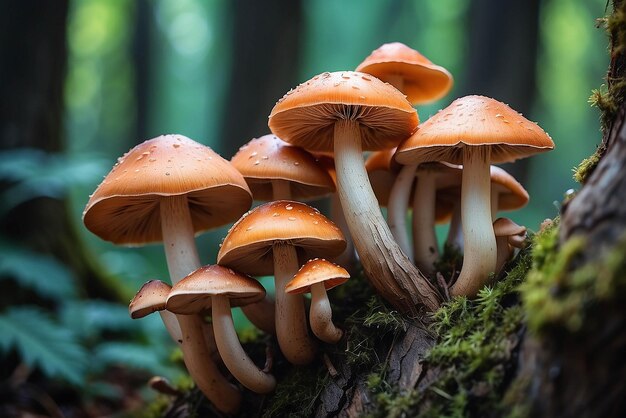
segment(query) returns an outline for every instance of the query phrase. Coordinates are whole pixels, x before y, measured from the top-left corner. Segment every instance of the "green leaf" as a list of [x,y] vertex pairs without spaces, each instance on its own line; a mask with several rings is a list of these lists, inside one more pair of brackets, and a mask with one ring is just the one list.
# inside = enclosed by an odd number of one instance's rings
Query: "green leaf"
[[94,355],[94,362],[103,367],[115,365],[121,365],[131,369],[147,371],[152,374],[161,375],[172,379],[181,373],[175,367],[169,367],[165,364],[169,361],[160,355],[159,351],[150,346],[130,343],[118,342],[110,342],[108,343],[102,343],[96,347]]
[[87,353],[69,330],[60,326],[51,320],[40,308],[23,306],[10,308],[0,316],[0,333],[3,337],[0,341],[0,351],[6,353],[12,349],[16,349],[24,362],[31,367],[39,367],[46,375],[63,378],[72,383],[78,385],[83,384],[87,361]]
[[63,323],[83,338],[89,338],[97,335],[104,331],[121,332],[135,332],[139,331],[141,325],[138,321],[134,321],[130,318],[127,306],[117,303],[113,303],[100,300],[88,300],[84,301],[73,301],[65,304],[60,315]]
[[61,301],[76,296],[75,277],[69,269],[52,257],[20,248],[11,247],[0,243],[0,250],[3,254],[0,260],[0,280],[9,278],[14,280],[22,286],[32,289],[40,296],[57,301]]

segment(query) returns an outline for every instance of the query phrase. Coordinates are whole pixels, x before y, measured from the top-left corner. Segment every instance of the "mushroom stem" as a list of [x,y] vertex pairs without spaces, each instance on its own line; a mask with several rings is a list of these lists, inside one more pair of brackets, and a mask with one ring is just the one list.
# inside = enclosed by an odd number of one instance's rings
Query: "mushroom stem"
[[388,205],[388,224],[392,234],[398,244],[402,250],[407,256],[412,263],[414,256],[407,230],[406,220],[412,186],[414,182],[417,165],[404,165],[396,178],[390,193]]
[[354,245],[346,220],[340,200],[337,194],[333,194],[330,199],[331,205],[331,218],[340,229],[346,241],[346,248],[342,254],[334,259],[335,262],[345,268],[349,271],[353,271],[355,267],[355,252]]
[[496,273],[499,273],[504,267],[507,262],[512,258],[513,254],[513,248],[509,245],[508,240],[509,236],[503,236],[499,237],[496,237],[497,255],[496,269]]
[[276,179],[271,181],[272,186],[273,200],[291,200],[291,194],[290,183],[286,180]]
[[324,283],[315,283],[311,285],[311,294],[312,296],[310,310],[310,322],[313,333],[321,340],[330,344],[336,344],[341,338],[344,332],[335,326],[332,320],[332,311]]
[[495,236],[491,218],[490,195],[490,170],[489,166],[490,148],[485,146],[483,147],[464,147],[464,154],[462,178],[461,199],[462,220],[464,240],[464,256],[462,269],[456,282],[451,289],[451,296],[462,295],[474,297],[480,288],[488,282],[490,274],[495,272],[497,257]]
[[491,210],[490,210],[492,222],[496,220],[498,211],[499,196],[499,192],[496,189],[496,187],[491,187],[491,193],[490,204]]
[[417,267],[428,275],[433,275],[435,272],[434,264],[439,256],[438,245],[434,227],[435,223],[436,174],[429,173],[427,170],[418,175],[415,186],[413,204],[413,217],[412,222],[414,254],[415,263]]
[[462,252],[464,247],[461,217],[461,203],[459,200],[455,200],[453,204],[453,210],[446,242],[449,246],[458,250]]
[[219,410],[228,414],[235,414],[239,409],[241,402],[241,393],[229,382],[225,378],[211,359],[211,355],[204,342],[203,333],[203,321],[199,315],[176,315],[181,327],[183,334],[183,342],[181,345],[185,365],[195,383],[204,394],[215,406]]
[[[198,315],[176,315],[182,335],[181,341],[181,347],[185,364],[189,373],[196,384],[205,395],[220,411],[233,414],[238,411],[241,401],[241,395],[235,387],[231,385],[221,373],[212,359],[212,349],[208,344],[211,339],[205,335],[206,330],[202,318]],[[195,243],[191,217],[186,196],[180,196],[162,197],[160,205],[162,235],[170,278],[174,284],[193,271],[200,267],[200,261]]]
[[418,312],[421,305],[434,312],[439,306],[441,297],[435,288],[410,261],[395,241],[379,209],[377,201],[371,187],[363,162],[360,130],[357,122],[352,120],[341,120],[334,124],[334,146],[339,195],[349,229],[366,274],[378,293],[395,307],[403,312]]
[[265,394],[272,392],[276,385],[276,380],[271,374],[265,373],[258,368],[243,349],[241,345],[235,330],[230,308],[230,302],[227,296],[219,295],[215,295],[211,297],[212,309],[212,317],[214,330],[218,349],[225,365],[232,374],[242,385],[256,393]]
[[285,287],[297,272],[299,267],[296,250],[292,245],[285,243],[275,243],[273,247],[274,270],[276,294],[276,334],[281,350],[289,362],[295,365],[306,365],[314,360],[316,351],[315,341],[309,336],[303,295],[292,295],[285,292]]
[[258,302],[240,307],[245,316],[251,321],[254,326],[268,334],[274,335],[276,334],[275,319],[275,304],[274,299],[270,296],[266,294],[265,298]]

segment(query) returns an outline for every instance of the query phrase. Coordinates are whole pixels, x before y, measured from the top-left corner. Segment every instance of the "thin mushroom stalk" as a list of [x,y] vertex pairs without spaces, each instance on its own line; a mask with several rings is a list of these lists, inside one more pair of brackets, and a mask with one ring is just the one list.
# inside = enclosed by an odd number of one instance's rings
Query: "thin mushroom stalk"
[[463,253],[464,246],[462,225],[461,218],[461,204],[460,200],[455,200],[453,206],[453,210],[448,233],[447,235],[446,244],[451,247]]
[[429,275],[433,275],[435,271],[434,264],[437,260],[439,256],[438,245],[434,227],[435,223],[436,175],[425,172],[416,179],[416,183],[414,195],[412,228],[413,232],[414,259],[417,267],[422,271]]
[[491,205],[490,194],[491,188],[489,170],[490,147],[465,147],[463,151],[464,155],[463,164],[461,196],[462,220],[464,243],[464,256],[462,269],[457,280],[451,289],[451,296],[462,295],[475,296],[480,288],[486,284],[490,275],[496,271],[497,256],[495,235],[491,220]]
[[321,340],[330,344],[336,344],[341,338],[344,332],[335,326],[332,320],[332,311],[324,283],[316,283],[311,285],[311,291],[310,322],[313,333]]
[[401,169],[391,190],[388,205],[388,223],[392,234],[398,244],[402,250],[407,256],[411,262],[414,262],[414,252],[411,245],[411,241],[408,235],[406,222],[411,190],[415,180],[415,173],[417,169],[417,165],[405,165]]
[[285,288],[287,284],[297,272],[299,268],[296,250],[293,246],[285,243],[276,243],[273,247],[274,270],[276,293],[276,334],[281,350],[289,362],[296,365],[303,365],[308,364],[314,360],[317,346],[314,340],[309,336],[303,295],[292,295],[285,292]]
[[[241,394],[221,373],[212,359],[205,334],[204,320],[198,315],[176,315],[182,332],[182,338],[181,347],[185,364],[193,380],[199,388],[220,411],[233,414],[238,411],[241,403]],[[173,284],[177,283],[188,274],[200,267],[200,261],[195,243],[193,229],[186,196],[163,197],[160,204],[162,224],[163,240],[169,273]]]
[[337,168],[338,192],[350,232],[363,265],[372,284],[385,299],[404,312],[418,310],[416,303],[422,303],[431,311],[438,309],[441,298],[437,291],[413,265],[395,241],[380,211],[363,163],[360,131],[356,121],[350,120],[343,120],[335,123],[334,134],[335,159]]
[[212,295],[212,320],[218,349],[220,353],[225,365],[235,378],[247,388],[257,393],[264,394],[272,392],[276,385],[276,380],[272,375],[264,372],[257,367],[244,350],[241,345],[235,330],[230,308],[230,302],[228,297],[220,295]]

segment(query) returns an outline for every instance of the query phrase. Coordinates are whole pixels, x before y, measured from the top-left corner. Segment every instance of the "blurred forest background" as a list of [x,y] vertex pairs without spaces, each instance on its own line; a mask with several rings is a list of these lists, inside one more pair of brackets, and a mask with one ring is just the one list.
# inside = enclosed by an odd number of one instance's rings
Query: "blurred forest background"
[[[570,172],[601,140],[597,112],[587,102],[593,88],[600,88],[608,66],[607,37],[595,20],[605,14],[605,0],[534,0],[507,2],[496,0],[396,0],[384,1],[280,0],[269,2],[250,0],[61,0],[5,2],[0,3],[0,286],[0,415],[9,416],[22,405],[34,405],[53,417],[68,414],[69,403],[93,416],[116,411],[137,411],[151,395],[143,383],[155,373],[179,380],[182,373],[170,359],[173,347],[158,318],[130,321],[126,304],[146,279],[167,277],[162,247],[118,248],[91,235],[82,225],[81,214],[90,194],[120,156],[137,143],[164,133],[180,133],[210,146],[228,160],[244,142],[267,133],[267,117],[276,100],[291,88],[321,72],[353,69],[378,45],[398,40],[414,48],[455,75],[453,92],[439,102],[417,108],[422,122],[457,97],[469,94],[484,94],[505,102],[544,128],[555,140],[557,150],[507,167],[531,193],[530,205],[509,217],[535,230],[543,219],[554,217],[567,190],[576,187]],[[212,264],[226,227],[198,237],[201,261]],[[240,329],[247,327],[239,316]]]

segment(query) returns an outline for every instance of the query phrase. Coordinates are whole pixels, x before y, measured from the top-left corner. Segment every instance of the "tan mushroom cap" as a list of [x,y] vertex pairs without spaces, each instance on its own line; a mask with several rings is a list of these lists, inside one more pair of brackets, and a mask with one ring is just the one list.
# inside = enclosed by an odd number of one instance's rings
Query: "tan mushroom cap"
[[138,319],[146,316],[152,313],[163,310],[165,309],[166,301],[168,295],[171,289],[171,286],[159,280],[150,280],[142,285],[142,286],[131,301],[129,305],[129,313],[132,319]]
[[103,239],[118,244],[143,244],[162,240],[159,199],[168,196],[187,195],[194,231],[199,232],[223,225],[235,220],[250,207],[253,198],[243,177],[231,164],[208,147],[181,135],[163,135],[137,145],[121,158],[91,196],[83,214],[83,221],[89,230]]
[[554,144],[550,137],[536,124],[528,120],[505,104],[485,96],[466,96],[456,100],[422,124],[416,132],[399,146],[395,157],[398,162],[405,164],[432,161],[444,161],[455,164],[463,164],[463,146],[491,146],[491,156],[490,161],[494,163],[511,162],[541,152],[553,149]]
[[302,203],[284,200],[267,203],[255,208],[242,217],[229,231],[222,244],[217,257],[218,263],[247,273],[251,275],[273,275],[273,263],[272,246],[276,243],[289,243],[297,248],[299,262],[303,263],[307,260],[317,257],[333,257],[342,253],[346,245],[345,239],[339,228],[316,209]]
[[525,234],[527,228],[523,226],[517,224],[509,218],[498,218],[493,222],[494,232],[496,237],[502,237],[507,236],[520,235]]
[[490,167],[492,189],[495,185],[499,193],[498,198],[498,210],[516,210],[526,205],[529,200],[529,194],[517,180],[502,168],[495,166]]
[[244,306],[258,301],[264,298],[266,293],[264,288],[257,280],[228,268],[217,265],[208,265],[200,268],[184,278],[173,287],[167,299],[167,309],[172,312],[185,315],[196,314],[209,310],[211,306],[211,296],[221,295],[229,298],[231,307]]
[[291,90],[277,102],[269,117],[269,126],[272,132],[285,141],[297,145],[310,151],[333,151],[334,128],[335,122],[342,120],[352,120],[358,122],[360,126],[363,150],[376,150],[395,147],[414,132],[419,122],[417,113],[401,92],[389,85],[368,74],[349,71],[320,74]]
[[286,292],[292,294],[301,294],[310,292],[311,285],[322,282],[327,290],[331,289],[346,282],[350,278],[350,274],[342,267],[323,259],[312,259],[302,266],[291,281],[285,287]]
[[318,164],[315,157],[305,150],[286,143],[274,135],[269,134],[253,139],[243,146],[239,150],[231,159],[233,166],[243,175],[246,180],[255,200],[261,200],[266,201],[273,200],[272,180],[284,180],[290,183],[291,198],[298,200],[304,200],[318,198],[331,193],[335,191],[335,185],[332,179],[324,168]]
[[404,85],[403,91],[412,104],[421,104],[436,100],[442,97],[451,89],[453,82],[453,77],[446,69],[433,63],[417,51],[400,42],[386,43],[372,52],[355,70],[371,74],[383,81],[388,81],[390,75],[402,76]]

